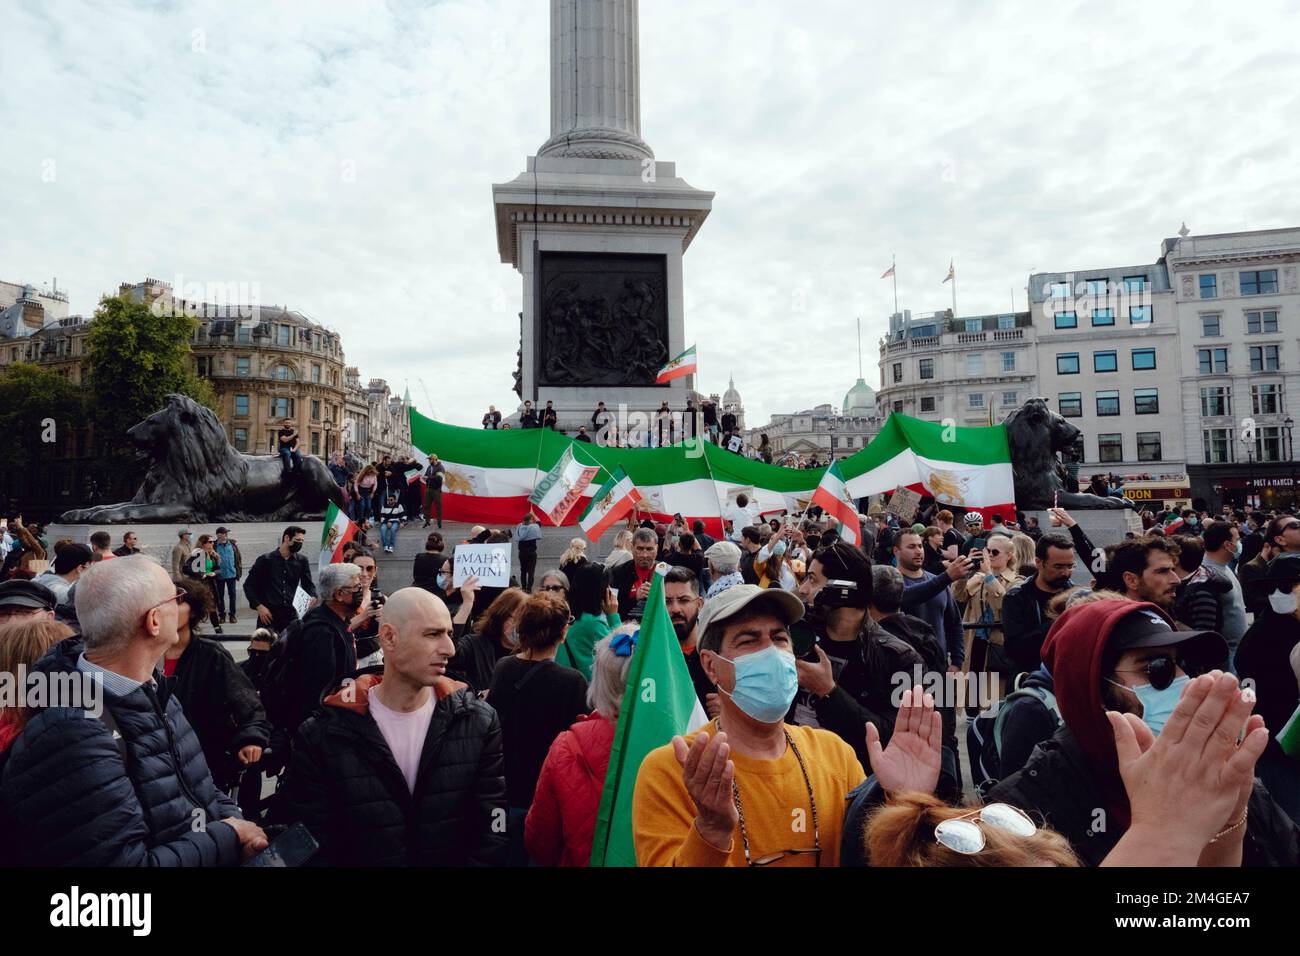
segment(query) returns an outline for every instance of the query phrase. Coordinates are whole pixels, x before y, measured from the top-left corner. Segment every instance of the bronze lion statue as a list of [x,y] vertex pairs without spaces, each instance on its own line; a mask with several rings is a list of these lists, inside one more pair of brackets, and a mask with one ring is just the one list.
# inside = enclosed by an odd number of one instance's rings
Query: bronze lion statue
[[1013,470],[1016,505],[1023,512],[1050,508],[1055,503],[1068,510],[1133,508],[1133,503],[1127,499],[1068,492],[1063,481],[1063,469],[1056,454],[1071,448],[1081,434],[1080,430],[1050,408],[1045,398],[1033,398],[1009,415],[1004,422],[1006,429]]
[[288,482],[282,482],[280,459],[273,455],[245,455],[232,448],[215,413],[184,395],[168,394],[166,406],[130,428],[127,434],[140,453],[153,461],[136,495],[128,502],[65,512],[60,520],[67,523],[190,522],[194,523],[305,520],[320,519],[330,500],[344,508],[342,493],[324,464],[316,457],[302,455],[300,471]]

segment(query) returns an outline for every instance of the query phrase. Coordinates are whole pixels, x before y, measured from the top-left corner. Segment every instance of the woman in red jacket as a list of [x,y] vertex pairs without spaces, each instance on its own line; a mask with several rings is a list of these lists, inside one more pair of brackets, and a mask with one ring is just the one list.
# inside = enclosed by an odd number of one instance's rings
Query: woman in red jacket
[[533,800],[525,821],[525,844],[530,860],[538,866],[589,866],[595,826],[621,702],[624,695],[628,671],[640,626],[628,623],[597,643],[587,701],[594,710],[555,738],[543,765]]

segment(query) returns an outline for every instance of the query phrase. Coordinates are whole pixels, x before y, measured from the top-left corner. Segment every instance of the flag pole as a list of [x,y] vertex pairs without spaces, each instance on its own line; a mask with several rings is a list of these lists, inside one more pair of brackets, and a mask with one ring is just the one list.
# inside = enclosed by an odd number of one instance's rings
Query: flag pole
[[955,320],[957,316],[956,303],[956,289],[957,281],[955,275],[955,269],[952,270],[952,305],[953,319]]
[[861,321],[860,316],[857,319],[858,356],[859,358],[859,378],[863,379],[861,343]]
[[891,263],[893,287],[895,311],[895,315],[898,315],[897,276],[896,275],[896,259],[895,254],[891,253]]

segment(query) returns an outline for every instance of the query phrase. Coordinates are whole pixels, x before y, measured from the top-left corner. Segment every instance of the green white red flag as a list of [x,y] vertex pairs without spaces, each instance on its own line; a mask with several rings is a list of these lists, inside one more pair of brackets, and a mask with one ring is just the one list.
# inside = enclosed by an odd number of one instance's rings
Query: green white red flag
[[330,502],[325,515],[318,564],[318,572],[329,564],[342,561],[342,551],[344,544],[355,536],[358,526],[334,502]]
[[694,345],[672,360],[661,369],[657,375],[656,384],[663,384],[697,371],[696,348]]
[[834,461],[826,470],[812,498],[812,504],[821,508],[826,513],[840,522],[839,537],[849,544],[856,545],[861,544],[861,535],[856,506],[848,490],[839,468],[839,461]]
[[619,466],[611,477],[594,494],[586,510],[578,522],[591,541],[598,541],[607,529],[626,516],[643,498],[623,468]]

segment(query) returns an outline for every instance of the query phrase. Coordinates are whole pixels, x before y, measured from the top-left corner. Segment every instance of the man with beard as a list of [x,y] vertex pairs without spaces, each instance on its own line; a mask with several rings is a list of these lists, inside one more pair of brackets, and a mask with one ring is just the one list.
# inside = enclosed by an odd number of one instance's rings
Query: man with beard
[[688,667],[697,696],[711,718],[717,716],[720,708],[715,687],[704,671],[697,646],[696,628],[699,614],[704,602],[699,593],[699,578],[691,569],[683,567],[673,567],[664,578],[664,595],[665,605]]
[[1089,564],[1093,559],[1094,547],[1077,523],[1063,508],[1048,509],[1049,514],[1067,528],[1070,537],[1055,531],[1042,535],[1035,547],[1035,571],[1023,582],[1011,588],[1004,599],[1002,608],[1005,651],[1021,672],[1034,672],[1041,664],[1041,649],[1052,622],[1046,615],[1046,603],[1056,594],[1070,586],[1077,552]]
[[1177,565],[1178,547],[1163,537],[1153,536],[1124,540],[1116,545],[1109,566],[1116,582],[1123,585],[1123,594],[1131,600],[1153,603],[1172,615],[1180,581]]
[[317,594],[308,560],[300,554],[305,537],[305,528],[290,525],[283,533],[280,547],[258,557],[245,580],[244,593],[251,607],[258,611],[258,626],[269,626],[280,632],[298,617],[292,603],[298,587],[314,598]]

